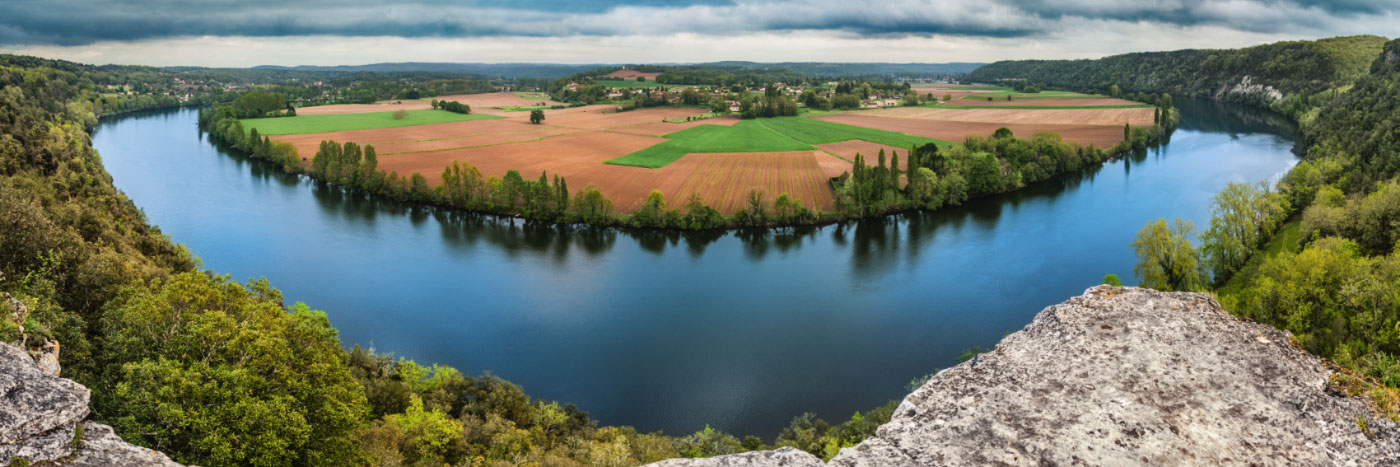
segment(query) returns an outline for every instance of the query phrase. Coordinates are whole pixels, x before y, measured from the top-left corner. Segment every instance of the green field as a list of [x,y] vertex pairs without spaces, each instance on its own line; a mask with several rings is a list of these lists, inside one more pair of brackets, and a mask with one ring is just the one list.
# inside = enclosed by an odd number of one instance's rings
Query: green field
[[907,134],[852,126],[798,117],[780,117],[778,118],[743,120],[732,126],[703,125],[666,135],[669,141],[605,162],[611,164],[655,168],[663,167],[689,153],[753,152],[771,152],[813,150],[813,145],[855,140],[860,140],[900,147],[908,147],[934,142],[946,147],[952,143]]
[[316,115],[301,115],[293,117],[258,118],[240,120],[245,130],[250,131],[255,128],[263,135],[283,135],[400,127],[471,120],[503,118],[499,116],[476,114],[462,114],[440,110],[410,110],[407,117],[403,119],[393,119],[393,112]]
[[641,82],[629,80],[603,80],[595,79],[592,84],[612,88],[647,88],[662,87],[681,86],[677,85],[663,84],[652,81]]

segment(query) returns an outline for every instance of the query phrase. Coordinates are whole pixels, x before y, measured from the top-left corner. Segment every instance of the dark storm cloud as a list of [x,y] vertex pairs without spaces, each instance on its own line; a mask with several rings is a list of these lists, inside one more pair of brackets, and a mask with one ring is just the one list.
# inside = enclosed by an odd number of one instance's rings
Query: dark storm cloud
[[697,34],[735,34],[827,29],[857,36],[914,36],[1017,37],[1058,32],[1070,21],[1142,22],[1182,26],[1210,25],[1251,32],[1294,32],[1300,28],[1316,30],[1353,18],[1393,15],[1400,7],[1400,0],[1261,0],[1136,2],[1129,0],[1071,0],[1056,2],[1017,0],[902,0],[871,2],[840,0],[698,0],[688,1],[642,0],[604,1],[415,0],[399,2],[380,0],[189,0],[5,0],[0,3],[0,44],[37,44],[78,45],[107,40],[134,40],[189,36],[242,36],[265,37],[314,35],[428,37],[528,36],[541,37],[581,35],[605,36]]

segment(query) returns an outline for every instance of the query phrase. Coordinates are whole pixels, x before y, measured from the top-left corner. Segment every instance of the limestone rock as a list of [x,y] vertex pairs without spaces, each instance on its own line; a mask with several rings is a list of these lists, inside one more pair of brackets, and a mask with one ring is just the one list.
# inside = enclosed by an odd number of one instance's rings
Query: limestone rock
[[666,467],[684,466],[691,467],[736,467],[759,466],[812,467],[820,467],[825,465],[820,459],[806,452],[790,447],[784,447],[776,450],[766,451],[758,451],[696,459],[670,459],[650,464],[651,466]]
[[75,457],[62,463],[62,465],[72,467],[99,467],[106,466],[115,467],[160,466],[176,467],[180,465],[174,462],[161,452],[132,445],[119,438],[109,426],[92,422],[83,422],[82,427],[83,438],[81,441]]
[[[881,426],[874,437],[838,453],[831,466],[978,465],[1400,465],[1400,426],[1374,415],[1365,400],[1341,396],[1328,388],[1331,371],[1317,358],[1293,346],[1287,333],[1263,324],[1242,321],[1227,314],[1208,294],[1164,293],[1145,289],[1099,286],[1039,313],[1026,328],[1005,338],[994,350],[940,373],[905,398],[889,422]],[[779,465],[775,463],[725,464],[727,456],[700,463],[678,460],[664,465]]]
[[70,380],[57,378],[38,368],[24,350],[5,344],[0,344],[0,461],[20,457],[35,461],[55,460],[71,453],[74,428],[88,413],[89,392],[86,388]]
[[[16,459],[23,459],[32,464],[43,462],[56,466],[178,466],[163,454],[128,444],[115,435],[108,426],[83,421],[89,413],[89,390],[75,382],[54,376],[55,370],[41,369],[23,349],[0,343],[0,465],[11,465]],[[82,437],[76,437],[78,426],[82,426]]]

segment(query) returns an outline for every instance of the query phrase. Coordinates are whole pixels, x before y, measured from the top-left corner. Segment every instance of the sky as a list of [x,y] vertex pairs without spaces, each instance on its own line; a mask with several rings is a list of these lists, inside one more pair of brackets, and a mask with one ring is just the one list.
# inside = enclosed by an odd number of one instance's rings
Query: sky
[[1096,58],[1117,53],[1195,48],[1233,48],[1278,41],[1360,34],[1400,37],[1400,0],[1165,0],[1068,0],[1045,2],[1022,0],[901,0],[879,1],[823,0],[520,0],[0,0],[0,51],[94,63],[244,67],[260,65],[350,65],[385,62],[576,63],[688,63],[724,60],[862,62],[988,62],[1006,59]]

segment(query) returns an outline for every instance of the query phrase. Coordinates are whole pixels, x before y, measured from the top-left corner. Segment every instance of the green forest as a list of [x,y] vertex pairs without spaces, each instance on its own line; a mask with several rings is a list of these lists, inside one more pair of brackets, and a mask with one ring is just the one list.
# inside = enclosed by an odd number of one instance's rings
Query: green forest
[[[1041,83],[1060,89],[1087,91],[1117,96],[1118,92],[1170,93],[1179,96],[1205,96],[1231,101],[1263,105],[1284,113],[1297,114],[1319,106],[1368,73],[1371,63],[1380,52],[1387,38],[1376,36],[1351,36],[1308,41],[1289,41],[1238,49],[1132,53],[1091,60],[1028,60],[996,62],[976,69],[967,76],[968,81],[990,83],[1013,80]],[[1219,94],[1223,88],[1244,84],[1259,86],[1253,91]],[[1262,86],[1267,86],[1281,93],[1282,100],[1270,98]]]

